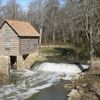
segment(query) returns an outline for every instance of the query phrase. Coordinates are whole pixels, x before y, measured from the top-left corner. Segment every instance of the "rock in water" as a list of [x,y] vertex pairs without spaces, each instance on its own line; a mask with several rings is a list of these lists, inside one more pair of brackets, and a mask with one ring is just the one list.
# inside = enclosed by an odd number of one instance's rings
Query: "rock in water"
[[69,99],[68,97],[68,100],[80,100],[81,98],[81,96],[76,89],[73,89],[68,95]]

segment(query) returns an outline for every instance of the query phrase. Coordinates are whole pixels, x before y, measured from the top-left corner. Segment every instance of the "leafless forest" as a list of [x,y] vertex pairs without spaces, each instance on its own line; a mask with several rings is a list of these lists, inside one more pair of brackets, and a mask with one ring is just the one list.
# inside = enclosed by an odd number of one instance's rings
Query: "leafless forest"
[[100,31],[100,0],[65,0],[65,2],[62,6],[59,2],[59,0],[33,0],[29,5],[27,9],[28,10],[23,10],[23,8],[15,1],[17,0],[8,0],[6,4],[4,6],[3,4],[3,0],[0,0],[0,21],[4,20],[5,19],[16,19],[25,20],[31,23],[38,31],[42,33],[42,43],[46,43],[44,44],[51,43],[63,43],[65,44],[69,42],[72,43],[79,43],[87,41],[90,37],[89,33],[93,32],[93,39],[94,43],[97,43],[99,41]]
[[92,62],[92,57],[95,52],[98,55],[100,55],[99,51],[98,51],[100,48],[100,0],[65,0],[63,4],[60,3],[59,0],[32,0],[26,9],[26,10],[19,4],[18,4],[16,0],[9,0],[4,4],[3,2],[5,1],[1,0],[0,1],[0,22],[1,22],[6,19],[16,19],[30,22],[38,31],[41,35],[40,42],[40,44],[63,44],[67,45],[69,44],[73,46],[78,49],[79,47],[80,52],[85,52],[86,56],[88,50],[91,56],[91,60]]

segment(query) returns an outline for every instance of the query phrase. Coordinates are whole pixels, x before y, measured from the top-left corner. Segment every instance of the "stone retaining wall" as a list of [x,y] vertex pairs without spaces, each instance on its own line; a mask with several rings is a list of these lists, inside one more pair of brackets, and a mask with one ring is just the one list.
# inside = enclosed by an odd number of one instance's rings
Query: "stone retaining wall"
[[10,60],[8,56],[0,56],[0,73],[3,74],[9,75],[9,71],[10,67],[9,65],[10,63],[9,64]]

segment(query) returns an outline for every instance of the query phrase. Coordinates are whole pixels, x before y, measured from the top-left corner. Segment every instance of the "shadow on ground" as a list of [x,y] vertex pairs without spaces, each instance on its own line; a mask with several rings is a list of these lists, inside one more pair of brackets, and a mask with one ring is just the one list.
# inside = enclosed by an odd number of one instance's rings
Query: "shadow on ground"
[[69,48],[53,48],[56,50],[62,55],[60,56],[67,55],[76,55],[78,53],[74,50]]

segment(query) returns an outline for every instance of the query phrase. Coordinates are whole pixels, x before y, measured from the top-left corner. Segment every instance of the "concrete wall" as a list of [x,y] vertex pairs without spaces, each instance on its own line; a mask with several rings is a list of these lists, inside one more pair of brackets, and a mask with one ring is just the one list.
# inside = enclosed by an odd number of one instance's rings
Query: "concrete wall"
[[10,66],[9,65],[10,60],[9,56],[0,56],[0,73],[5,74],[9,76],[9,70]]
[[25,68],[24,64],[24,60],[22,56],[17,56],[17,70],[24,70]]
[[24,61],[23,66],[26,68],[31,68],[34,63],[35,63],[38,58],[38,52],[34,52],[36,53],[29,54],[28,56]]

